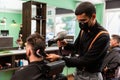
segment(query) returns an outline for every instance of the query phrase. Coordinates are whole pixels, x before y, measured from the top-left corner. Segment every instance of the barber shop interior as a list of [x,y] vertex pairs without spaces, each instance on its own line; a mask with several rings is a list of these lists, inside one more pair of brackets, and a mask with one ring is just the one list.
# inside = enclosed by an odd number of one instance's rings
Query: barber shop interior
[[0,80],[120,80],[120,23],[120,0],[0,0]]

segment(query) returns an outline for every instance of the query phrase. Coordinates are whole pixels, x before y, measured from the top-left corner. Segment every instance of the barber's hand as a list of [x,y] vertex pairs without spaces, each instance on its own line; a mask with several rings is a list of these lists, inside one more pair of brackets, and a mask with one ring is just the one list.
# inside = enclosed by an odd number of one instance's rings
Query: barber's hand
[[61,57],[59,55],[55,54],[47,54],[46,60],[47,59],[50,61],[54,61],[59,59]]
[[108,67],[105,67],[104,70],[104,72],[107,72],[108,71]]
[[60,41],[61,40],[57,41],[57,43],[58,47],[62,47],[66,46],[67,42],[67,41],[64,40]]

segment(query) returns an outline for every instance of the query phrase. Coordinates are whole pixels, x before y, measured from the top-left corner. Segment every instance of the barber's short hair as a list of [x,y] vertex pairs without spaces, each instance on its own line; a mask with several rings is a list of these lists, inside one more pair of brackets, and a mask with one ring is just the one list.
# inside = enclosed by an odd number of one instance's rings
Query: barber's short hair
[[87,15],[85,16],[91,17],[93,13],[96,13],[96,9],[94,5],[92,3],[88,2],[82,2],[82,3],[78,5],[75,11],[75,15],[80,15],[84,13]]
[[[43,37],[39,34],[37,33],[35,33],[31,35],[26,39],[27,43],[31,45],[32,47],[33,52],[35,56],[40,57],[39,54],[41,55],[41,53],[44,53],[45,47],[45,41]],[[40,50],[40,53],[38,54],[35,53],[37,52],[35,51]]]
[[113,39],[117,40],[118,43],[120,43],[120,36],[119,35],[113,34],[112,37]]

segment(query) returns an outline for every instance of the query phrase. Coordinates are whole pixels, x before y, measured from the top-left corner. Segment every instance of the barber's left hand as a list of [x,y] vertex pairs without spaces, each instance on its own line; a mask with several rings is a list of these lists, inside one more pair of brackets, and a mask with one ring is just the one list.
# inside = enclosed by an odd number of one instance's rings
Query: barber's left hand
[[47,59],[50,61],[54,61],[59,59],[61,57],[59,55],[51,53],[52,54],[47,54],[46,60]]

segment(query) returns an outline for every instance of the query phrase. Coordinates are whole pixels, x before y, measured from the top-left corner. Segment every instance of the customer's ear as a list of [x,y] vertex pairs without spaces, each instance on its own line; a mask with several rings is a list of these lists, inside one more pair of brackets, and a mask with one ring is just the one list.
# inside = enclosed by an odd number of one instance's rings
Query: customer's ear
[[27,49],[26,54],[28,57],[32,54],[31,53],[30,49]]

